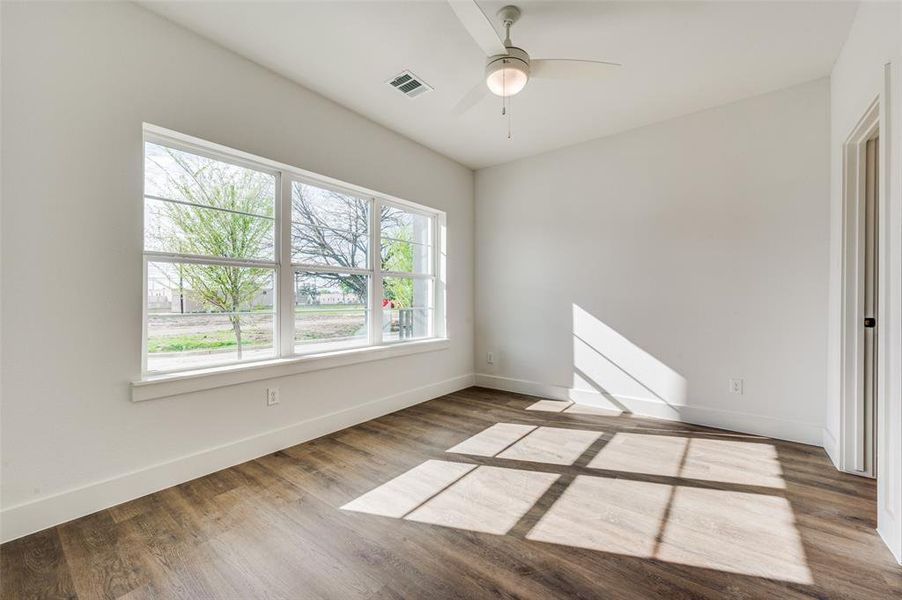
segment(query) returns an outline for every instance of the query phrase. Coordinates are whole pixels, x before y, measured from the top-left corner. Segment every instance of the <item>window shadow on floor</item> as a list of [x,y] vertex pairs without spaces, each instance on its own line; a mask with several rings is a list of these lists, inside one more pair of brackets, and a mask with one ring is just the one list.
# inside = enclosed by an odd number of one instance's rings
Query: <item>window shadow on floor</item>
[[[498,422],[448,448],[446,459],[431,459],[343,505],[341,509],[464,530],[519,538],[538,542],[806,585],[814,584],[773,445],[763,440],[748,441],[688,432],[629,431],[581,425],[563,426],[557,421],[542,425]],[[565,412],[550,412],[549,419],[567,416]]]

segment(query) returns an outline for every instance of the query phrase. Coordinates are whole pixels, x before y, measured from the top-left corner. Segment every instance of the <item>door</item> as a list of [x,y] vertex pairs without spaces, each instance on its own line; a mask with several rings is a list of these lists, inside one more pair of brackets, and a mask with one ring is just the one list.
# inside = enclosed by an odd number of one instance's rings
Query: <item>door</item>
[[875,137],[867,141],[865,171],[864,268],[864,297],[862,321],[863,329],[863,363],[862,367],[863,381],[863,413],[861,422],[864,428],[862,439],[864,446],[864,469],[867,475],[876,477],[876,445],[877,369],[877,349],[878,247],[878,222],[879,188],[878,157],[879,138]]

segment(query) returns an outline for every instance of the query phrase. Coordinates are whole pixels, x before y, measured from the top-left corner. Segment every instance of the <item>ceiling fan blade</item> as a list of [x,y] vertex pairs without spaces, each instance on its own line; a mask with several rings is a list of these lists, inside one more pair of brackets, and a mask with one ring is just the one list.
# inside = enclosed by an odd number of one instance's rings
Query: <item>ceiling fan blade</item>
[[488,89],[484,81],[480,81],[464,95],[451,111],[454,116],[460,116],[475,106],[488,95]]
[[538,59],[530,61],[530,78],[566,79],[571,80],[595,80],[604,78],[621,66],[619,63],[600,61],[573,59]]
[[464,27],[488,57],[501,54],[507,54],[507,49],[493,26],[475,0],[448,0],[449,4]]

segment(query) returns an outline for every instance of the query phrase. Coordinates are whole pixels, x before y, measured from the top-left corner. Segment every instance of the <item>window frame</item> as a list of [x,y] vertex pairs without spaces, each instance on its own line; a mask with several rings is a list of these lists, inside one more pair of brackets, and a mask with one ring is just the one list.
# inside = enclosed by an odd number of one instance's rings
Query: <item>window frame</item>
[[[142,209],[142,313],[141,380],[134,385],[141,385],[155,381],[197,377],[209,373],[240,370],[285,363],[335,358],[350,352],[357,355],[393,346],[409,345],[422,347],[424,351],[437,346],[423,342],[446,341],[445,308],[445,246],[446,216],[444,212],[365,188],[159,127],[144,123],[142,140],[142,207],[145,203],[144,185],[145,147],[148,142],[274,176],[274,254],[272,262],[252,259],[236,259],[144,250],[144,213]],[[148,262],[211,264],[272,268],[273,272],[273,356],[254,359],[233,360],[200,367],[148,371]],[[360,269],[292,262],[292,186],[294,181],[362,199],[368,203],[369,218],[367,269]],[[313,343],[308,351],[299,351],[295,342],[295,275],[299,272],[316,272],[361,274],[369,276],[367,334],[366,343],[339,349],[321,350]],[[430,273],[400,273],[381,270],[381,236],[379,216],[384,205],[430,218]],[[413,339],[384,340],[382,334],[382,277],[399,277],[430,280],[432,311],[427,336]]]

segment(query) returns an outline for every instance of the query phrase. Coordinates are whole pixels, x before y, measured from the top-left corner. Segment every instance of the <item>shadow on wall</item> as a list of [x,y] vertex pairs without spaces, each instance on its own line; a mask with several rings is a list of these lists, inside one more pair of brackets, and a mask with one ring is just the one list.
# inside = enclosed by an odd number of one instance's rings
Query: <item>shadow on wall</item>
[[656,416],[679,417],[680,406],[685,405],[687,397],[687,382],[685,378],[649,353],[643,350],[574,302],[572,309],[573,363],[573,380],[569,398],[574,402],[626,413],[640,412],[648,413],[649,403],[661,405],[662,410],[655,411]]

